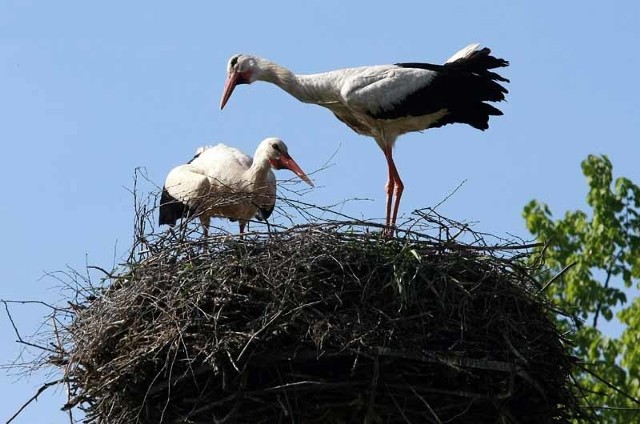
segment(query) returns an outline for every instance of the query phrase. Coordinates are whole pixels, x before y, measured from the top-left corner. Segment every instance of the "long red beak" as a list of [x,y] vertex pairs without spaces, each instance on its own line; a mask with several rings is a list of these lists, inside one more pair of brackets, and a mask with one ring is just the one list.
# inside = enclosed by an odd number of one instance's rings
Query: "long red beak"
[[281,155],[279,159],[275,161],[280,168],[285,168],[290,170],[293,172],[304,181],[311,186],[314,187],[314,185],[305,173],[295,161],[292,157],[285,153]]
[[231,72],[228,76],[224,86],[224,89],[220,104],[221,111],[225,106],[234,90],[238,82],[240,75],[236,72]]

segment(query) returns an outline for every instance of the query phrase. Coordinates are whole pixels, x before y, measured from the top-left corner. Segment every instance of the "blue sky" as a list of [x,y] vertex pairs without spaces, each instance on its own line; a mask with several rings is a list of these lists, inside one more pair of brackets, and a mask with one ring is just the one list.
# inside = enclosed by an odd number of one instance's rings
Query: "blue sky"
[[[316,186],[303,200],[323,206],[356,197],[370,200],[348,203],[342,211],[365,219],[383,218],[386,169],[383,155],[372,140],[356,135],[320,106],[304,105],[265,82],[238,87],[223,113],[219,109],[227,59],[234,53],[250,53],[269,58],[299,73],[313,73],[342,67],[412,61],[441,62],[470,42],[480,42],[512,63],[503,73],[510,80],[508,102],[500,105],[505,115],[492,120],[486,133],[462,125],[403,136],[396,145],[395,159],[406,187],[400,214],[437,204],[465,179],[463,187],[439,209],[453,219],[475,222],[476,229],[500,235],[528,236],[520,213],[525,203],[534,198],[548,202],[556,215],[585,206],[586,185],[578,164],[590,153],[608,154],[616,173],[640,182],[639,64],[640,6],[634,2],[521,2],[507,1],[461,2],[351,2],[332,0],[317,2],[121,2],[45,2],[0,0],[0,138],[2,142],[0,177],[4,183],[0,214],[3,229],[0,298],[58,301],[57,282],[43,274],[71,267],[80,271],[87,262],[107,268],[121,261],[131,242],[133,215],[130,189],[135,167],[145,167],[149,178],[160,186],[170,168],[188,160],[199,145],[225,142],[252,154],[258,143],[267,136],[280,136],[304,170],[311,173],[329,161],[334,165],[314,175]],[[0,420],[6,420],[47,378],[40,374],[27,381],[0,374]],[[66,420],[59,408],[64,401],[63,392],[46,393],[15,422],[22,423],[51,423]],[[0,317],[0,364],[14,360],[19,351],[9,323]],[[43,310],[25,308],[14,311],[16,319],[25,336],[36,330]]]

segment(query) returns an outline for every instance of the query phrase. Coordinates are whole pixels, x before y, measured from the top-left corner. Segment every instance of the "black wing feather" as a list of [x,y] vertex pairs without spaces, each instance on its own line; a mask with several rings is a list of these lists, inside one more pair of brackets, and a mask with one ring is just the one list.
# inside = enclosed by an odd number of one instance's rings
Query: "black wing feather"
[[263,206],[258,208],[258,210],[256,214],[256,217],[258,220],[265,221],[270,217],[274,210],[275,206],[276,205],[271,205],[273,206],[265,207]]
[[191,216],[195,214],[196,210],[183,203],[171,196],[164,186],[161,196],[159,211],[159,225],[167,225],[174,226],[178,219]]
[[508,82],[509,80],[488,69],[508,66],[508,61],[491,56],[489,48],[483,48],[464,58],[442,65],[438,65],[426,63],[399,63],[395,65],[404,68],[415,68],[433,71],[437,74],[430,83],[409,95],[400,103],[389,109],[376,113],[373,117],[379,119],[396,119],[406,117],[432,114],[444,109],[448,111],[445,116],[430,126],[437,127],[453,123],[466,123],[475,128],[483,130],[488,128],[489,116],[502,115],[502,111],[484,102],[494,102],[504,100],[508,90],[496,81]]

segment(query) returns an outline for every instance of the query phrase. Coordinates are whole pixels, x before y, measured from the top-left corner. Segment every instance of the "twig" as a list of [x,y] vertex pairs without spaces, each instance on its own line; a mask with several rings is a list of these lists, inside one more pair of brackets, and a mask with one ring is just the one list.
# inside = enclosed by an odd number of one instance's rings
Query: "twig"
[[107,271],[101,267],[93,265],[87,265],[86,268],[89,269],[94,269],[100,271],[107,276],[107,277],[112,279],[115,278],[113,274]]
[[[61,357],[65,358],[65,353],[60,337],[55,317],[51,317],[52,324],[57,344]],[[67,394],[67,404],[71,402],[72,396],[71,384],[68,378],[69,372],[68,368],[69,366],[68,361],[64,366],[64,374],[63,378],[65,382]],[[73,414],[72,409],[68,409],[68,413],[70,424],[74,424]]]
[[[608,289],[613,272],[613,268],[623,252],[621,249],[615,256],[608,266],[606,273],[606,278],[603,287],[606,291]],[[595,310],[594,315],[592,327],[597,329],[598,320],[602,306],[602,301],[598,300]]]
[[246,350],[250,343],[262,332],[281,315],[282,311],[278,311],[261,329],[256,332],[251,334],[250,338],[249,339],[246,343],[244,347],[241,351],[236,359],[236,362],[239,362]]
[[464,179],[454,188],[447,196],[434,206],[431,209],[435,211],[437,208],[443,204],[457,192],[467,181],[468,180]]
[[541,293],[545,291],[547,287],[564,275],[567,271],[577,264],[576,260],[566,266],[557,274],[551,278],[548,282],[544,284],[542,288],[539,290]]
[[58,380],[52,381],[45,384],[39,388],[35,395],[34,395],[27,401],[23,404],[17,412],[6,421],[6,424],[10,424],[30,403],[37,399],[40,394],[50,387],[64,382],[64,379],[60,379]]
[[442,424],[442,422],[431,406],[429,404],[414,388],[414,387],[409,384],[407,384],[407,385],[414,394],[426,407],[438,424]]
[[[32,343],[26,341],[22,338],[10,312],[8,305],[9,301],[1,300],[4,305],[6,313],[17,338],[17,342],[24,345],[36,348],[40,350],[46,351],[54,353],[58,353],[56,350],[40,345]],[[17,302],[20,303],[29,303],[27,302]]]
[[584,366],[582,363],[575,364],[581,369],[589,374],[608,387],[629,400],[636,404],[640,405],[640,400],[627,393],[598,375],[593,371]]

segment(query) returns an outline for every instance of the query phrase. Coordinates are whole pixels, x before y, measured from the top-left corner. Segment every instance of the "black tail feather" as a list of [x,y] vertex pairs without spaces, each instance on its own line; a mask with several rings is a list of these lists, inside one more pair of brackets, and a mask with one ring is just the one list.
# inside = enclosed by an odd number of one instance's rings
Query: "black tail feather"
[[187,205],[181,202],[170,195],[164,187],[161,196],[159,211],[159,225],[167,225],[171,226],[175,225],[178,219],[191,216],[195,211]]
[[482,101],[500,101],[504,100],[508,90],[496,81],[509,83],[509,79],[503,77],[497,73],[488,70],[501,67],[505,67],[509,65],[508,61],[501,58],[497,58],[490,55],[491,50],[485,47],[472,53],[468,56],[443,65],[442,73],[446,75],[447,71],[451,71],[451,78],[456,78],[461,86],[461,89],[470,90],[469,93],[474,97],[478,98]]
[[479,130],[486,130],[489,126],[488,124],[490,116],[498,116],[503,115],[503,112],[491,105],[486,103],[473,104],[461,105],[453,109],[441,119],[435,123],[432,127],[440,127],[448,124],[459,123],[465,123]]
[[427,69],[437,73],[431,83],[407,97],[404,101],[390,112],[385,112],[383,118],[392,119],[407,116],[415,116],[431,114],[443,109],[449,111],[446,115],[432,124],[432,127],[439,127],[447,124],[458,123],[464,123],[481,130],[487,129],[490,116],[503,115],[500,110],[485,102],[496,102],[503,101],[508,91],[501,83],[510,81],[490,69],[509,66],[509,61],[489,55],[491,51],[487,47],[473,52],[467,56],[442,65],[436,65],[425,63],[401,63],[395,64],[400,67]]
[[509,80],[496,73],[488,71],[492,69],[509,66],[509,62],[504,59],[495,57],[490,55],[491,51],[490,49],[485,47],[483,49],[475,51],[468,56],[464,57],[452,62],[446,63],[444,67],[460,69],[469,72],[480,74],[488,77],[492,79],[505,82],[509,82]]

